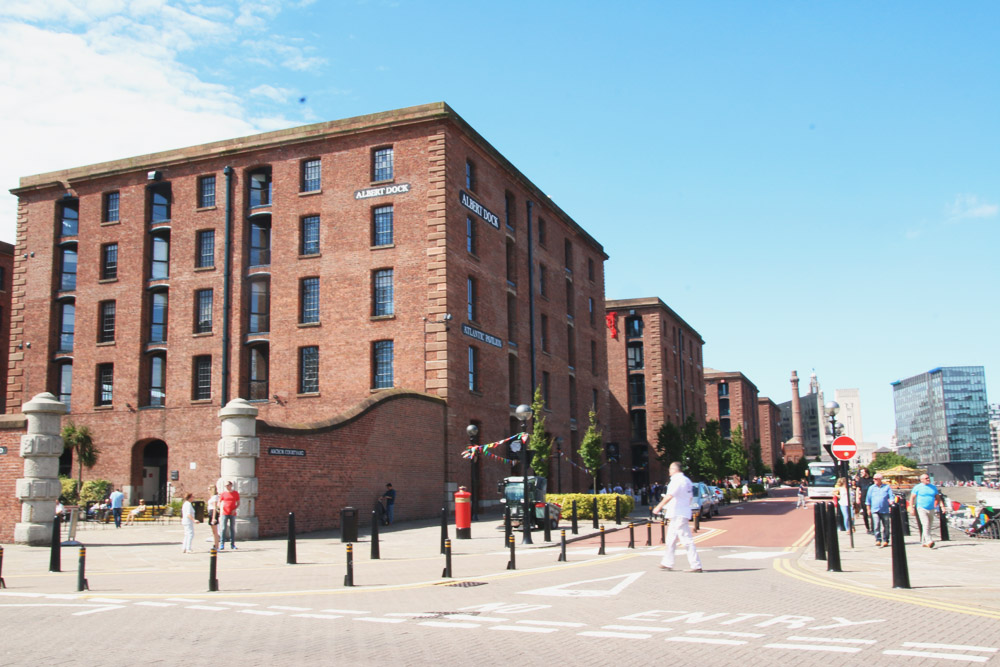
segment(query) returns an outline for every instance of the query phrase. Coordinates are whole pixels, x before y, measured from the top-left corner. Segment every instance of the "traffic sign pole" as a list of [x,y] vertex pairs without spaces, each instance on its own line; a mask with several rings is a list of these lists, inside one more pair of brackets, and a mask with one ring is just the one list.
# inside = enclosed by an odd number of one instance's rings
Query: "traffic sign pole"
[[856,442],[848,436],[838,436],[829,447],[830,453],[839,461],[844,462],[844,479],[845,483],[844,490],[847,500],[846,508],[843,504],[845,516],[844,520],[848,530],[851,547],[854,548],[853,521],[853,503],[851,497],[851,488],[848,462],[858,454],[858,448]]

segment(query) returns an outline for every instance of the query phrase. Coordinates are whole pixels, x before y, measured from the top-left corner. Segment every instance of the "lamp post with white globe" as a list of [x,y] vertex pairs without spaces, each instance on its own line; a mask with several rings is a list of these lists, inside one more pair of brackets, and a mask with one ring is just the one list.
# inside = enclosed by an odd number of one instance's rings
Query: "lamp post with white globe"
[[[851,548],[854,548],[853,513],[853,504],[851,500],[850,487],[849,462],[833,458],[838,471],[842,464],[844,483],[844,490],[847,500],[847,504],[839,503],[843,508]],[[827,430],[831,437],[831,441],[836,439],[843,431],[843,426],[837,422],[836,416],[839,412],[840,406],[836,401],[828,401],[823,408],[829,423]],[[832,454],[832,447],[827,444],[827,450]]]
[[[531,503],[528,492],[528,468],[527,447],[518,439],[512,445],[512,449],[517,447],[520,451],[523,485],[522,544],[533,544],[531,533]],[[515,410],[515,416],[521,422],[522,432],[526,432],[526,421],[531,418],[533,414],[532,408],[526,404],[520,404]]]

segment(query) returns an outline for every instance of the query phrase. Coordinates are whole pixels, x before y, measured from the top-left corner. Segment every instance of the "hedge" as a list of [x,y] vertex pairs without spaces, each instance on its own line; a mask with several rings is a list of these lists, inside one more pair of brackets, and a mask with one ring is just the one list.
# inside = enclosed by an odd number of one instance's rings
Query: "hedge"
[[[564,520],[570,520],[572,512],[572,501],[577,500],[577,515],[579,520],[590,520],[594,517],[591,512],[594,494],[571,493],[569,494],[546,494],[546,502],[558,504],[562,507],[562,516]],[[624,494],[600,494],[596,496],[598,503],[598,517],[604,519],[615,519],[615,497],[620,498],[621,515],[625,518],[634,508],[634,500],[631,496]]]

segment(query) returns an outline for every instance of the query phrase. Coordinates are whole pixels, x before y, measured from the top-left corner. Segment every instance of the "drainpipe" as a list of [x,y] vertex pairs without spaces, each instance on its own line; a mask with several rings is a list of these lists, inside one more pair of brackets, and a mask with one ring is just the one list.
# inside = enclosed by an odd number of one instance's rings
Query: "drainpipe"
[[229,401],[230,373],[230,362],[231,346],[230,342],[231,330],[231,283],[232,261],[231,245],[232,239],[232,198],[233,168],[227,165],[223,171],[226,178],[225,209],[225,231],[224,250],[225,256],[223,294],[223,312],[222,359],[221,372],[222,376],[221,397],[221,406],[225,407]]
[[526,202],[527,220],[528,264],[529,308],[529,339],[531,387],[528,404],[533,400],[534,393],[537,386],[536,369],[535,324],[535,308],[533,258],[533,225],[532,220],[533,204],[530,200]]

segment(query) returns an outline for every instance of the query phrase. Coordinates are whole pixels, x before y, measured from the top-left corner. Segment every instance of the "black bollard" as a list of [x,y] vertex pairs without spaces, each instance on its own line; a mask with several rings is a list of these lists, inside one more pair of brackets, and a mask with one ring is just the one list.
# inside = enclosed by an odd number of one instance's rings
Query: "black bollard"
[[79,550],[78,572],[77,583],[77,591],[81,592],[85,590],[89,590],[89,586],[85,574],[86,547],[81,546]]
[[451,540],[447,539],[445,542],[445,567],[442,574],[442,578],[452,578],[452,555],[451,548],[452,550]]
[[6,585],[3,579],[2,575],[3,557],[4,551],[2,546],[0,546],[0,589],[6,588]]
[[344,578],[344,586],[349,587],[354,587],[353,568],[353,545],[349,542],[346,546],[346,574]]
[[903,523],[903,513],[899,505],[895,504],[890,508],[891,541],[893,577],[893,588],[910,589],[907,560],[905,549]]
[[289,512],[288,517],[288,532],[287,543],[286,564],[297,564],[296,542],[295,521],[294,512]]
[[652,545],[652,524],[650,521],[647,525],[647,536],[645,544],[647,547]]
[[572,504],[572,534],[578,534],[578,518],[577,501],[573,499]]
[[836,524],[836,512],[834,504],[830,502],[827,506],[827,571],[834,572],[842,572],[841,566],[838,537],[838,530]]
[[823,520],[823,505],[820,503],[814,503],[814,536],[815,560],[826,560],[825,522]]
[[209,584],[209,592],[217,592],[219,589],[217,575],[217,549],[214,547],[210,549],[210,561]]
[[[566,532],[564,528],[561,532],[561,545],[560,554],[556,562],[567,562],[566,549]],[[0,556],[2,556],[2,549],[0,549]]]
[[621,525],[621,496],[617,494],[615,496],[615,519],[616,525]]
[[599,529],[598,504],[596,494],[592,500],[592,507],[593,529]]
[[947,518],[943,511],[943,507],[938,507],[938,513],[940,525],[940,533],[941,535],[940,540],[943,542],[950,541],[949,531],[947,523]]
[[[911,530],[909,522],[909,515],[905,508],[901,511],[900,516],[903,534],[905,536],[911,536]],[[898,503],[894,503],[894,506],[898,506]]]
[[544,507],[543,518],[544,523],[543,534],[543,540],[546,542],[551,542],[550,507],[547,502]]
[[507,569],[510,570],[516,570],[515,542],[513,534],[508,537],[508,542],[510,553],[509,562],[508,560]]
[[661,518],[661,544],[665,544],[665,540],[666,528],[667,522],[665,518]]
[[379,532],[377,510],[373,510],[372,515],[371,546],[370,559],[375,560],[380,559],[380,555]]
[[605,530],[603,524],[600,527],[600,545],[598,555],[605,555]]
[[504,514],[504,546],[506,546],[509,542],[512,532],[511,510],[509,505],[505,505]]
[[922,526],[922,522],[918,513],[914,509],[913,513],[914,521],[916,525],[917,533],[922,539],[923,531]]
[[628,549],[635,549],[634,523],[629,522],[629,538]]
[[50,559],[49,572],[61,572],[61,548],[60,519],[58,515],[53,519],[52,537],[50,553]]
[[440,547],[440,553],[445,554],[445,543],[448,539],[448,514],[447,509],[445,506],[441,511],[441,524]]

